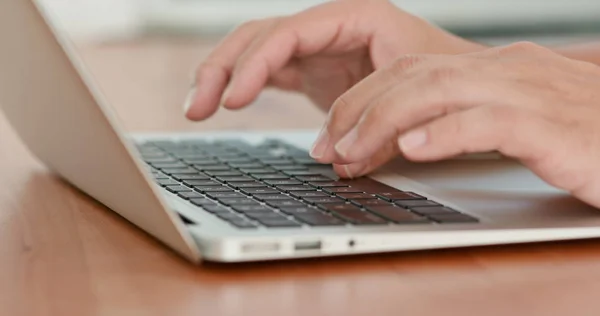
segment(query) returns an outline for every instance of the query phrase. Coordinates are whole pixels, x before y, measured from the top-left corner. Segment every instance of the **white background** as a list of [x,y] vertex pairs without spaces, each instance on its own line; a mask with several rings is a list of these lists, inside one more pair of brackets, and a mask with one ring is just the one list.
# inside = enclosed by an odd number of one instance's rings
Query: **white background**
[[[196,29],[226,31],[245,20],[267,16],[289,14],[328,0],[37,0],[50,8],[73,36],[80,38],[114,38],[131,37],[148,27],[182,30]],[[480,25],[500,25],[526,24],[534,25],[547,22],[576,21],[587,19],[597,19],[600,14],[600,0],[392,0],[408,11],[444,26],[455,26],[476,28]]]

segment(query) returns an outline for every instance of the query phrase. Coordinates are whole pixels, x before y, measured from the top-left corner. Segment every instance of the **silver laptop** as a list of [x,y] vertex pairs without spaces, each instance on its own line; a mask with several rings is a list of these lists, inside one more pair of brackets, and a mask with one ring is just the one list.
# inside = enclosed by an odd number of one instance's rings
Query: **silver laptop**
[[369,177],[348,181],[337,179],[330,166],[318,164],[306,154],[315,134],[306,132],[183,134],[128,135],[122,132],[115,117],[69,44],[44,11],[31,0],[1,0],[0,5],[0,103],[5,115],[25,144],[50,170],[193,262],[204,260],[230,262],[357,254],[600,237],[600,212],[547,185],[515,161],[492,155],[472,156],[431,164],[413,164],[400,160],[391,163]]

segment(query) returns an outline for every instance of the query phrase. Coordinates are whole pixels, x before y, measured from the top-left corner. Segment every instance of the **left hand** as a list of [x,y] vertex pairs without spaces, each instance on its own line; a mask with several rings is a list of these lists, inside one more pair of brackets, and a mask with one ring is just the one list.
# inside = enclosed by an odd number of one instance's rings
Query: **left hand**
[[388,67],[377,71],[345,93],[335,102],[323,132],[329,134],[329,141],[316,143],[311,154],[323,163],[336,163],[336,171],[343,177],[356,177],[366,174],[401,153],[412,161],[428,161],[439,160],[467,153],[495,151],[519,160],[549,184],[568,191],[585,202],[600,208],[600,68],[592,64],[571,60],[531,43],[519,43],[470,54],[451,56],[417,55],[400,58]]

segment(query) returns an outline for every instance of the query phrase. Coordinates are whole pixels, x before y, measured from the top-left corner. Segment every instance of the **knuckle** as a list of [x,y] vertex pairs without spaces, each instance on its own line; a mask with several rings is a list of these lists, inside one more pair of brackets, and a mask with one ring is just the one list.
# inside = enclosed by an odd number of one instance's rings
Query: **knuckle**
[[511,55],[527,53],[540,53],[547,52],[547,49],[539,45],[529,41],[521,41],[505,46],[501,47],[499,50],[500,54],[507,55]]
[[406,55],[395,60],[389,70],[396,78],[400,78],[407,71],[413,68],[425,60],[425,56],[415,55]]
[[433,84],[443,85],[449,82],[453,81],[460,75],[460,71],[452,67],[444,66],[442,67],[438,67],[431,70],[429,72],[427,75],[429,82]]
[[425,59],[424,56],[416,55],[405,55],[395,60],[394,64],[394,68],[396,68],[402,70],[407,70],[414,67],[415,66],[420,63]]

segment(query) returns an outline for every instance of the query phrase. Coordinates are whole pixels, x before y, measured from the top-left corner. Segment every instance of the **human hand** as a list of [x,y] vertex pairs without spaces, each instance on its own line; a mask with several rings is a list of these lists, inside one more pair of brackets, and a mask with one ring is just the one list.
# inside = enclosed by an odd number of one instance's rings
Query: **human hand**
[[328,110],[335,99],[365,77],[405,53],[428,53],[451,54],[473,51],[481,47],[445,32],[397,8],[386,0],[340,0],[326,3],[288,17],[280,17],[246,23],[227,37],[197,69],[195,83],[185,106],[186,116],[192,120],[206,119],[216,112],[220,104],[229,109],[239,109],[251,103],[266,86],[304,93],[322,109]]
[[485,152],[496,150],[505,155],[519,160],[549,184],[567,191],[589,204],[600,208],[600,66],[568,59],[531,43],[518,43],[481,52],[454,56],[413,55],[404,57],[376,72],[341,96],[334,104],[323,134],[311,153],[321,161],[339,163],[335,170],[344,177],[354,177],[366,174],[389,160],[400,152],[411,161],[435,161],[467,153]]

